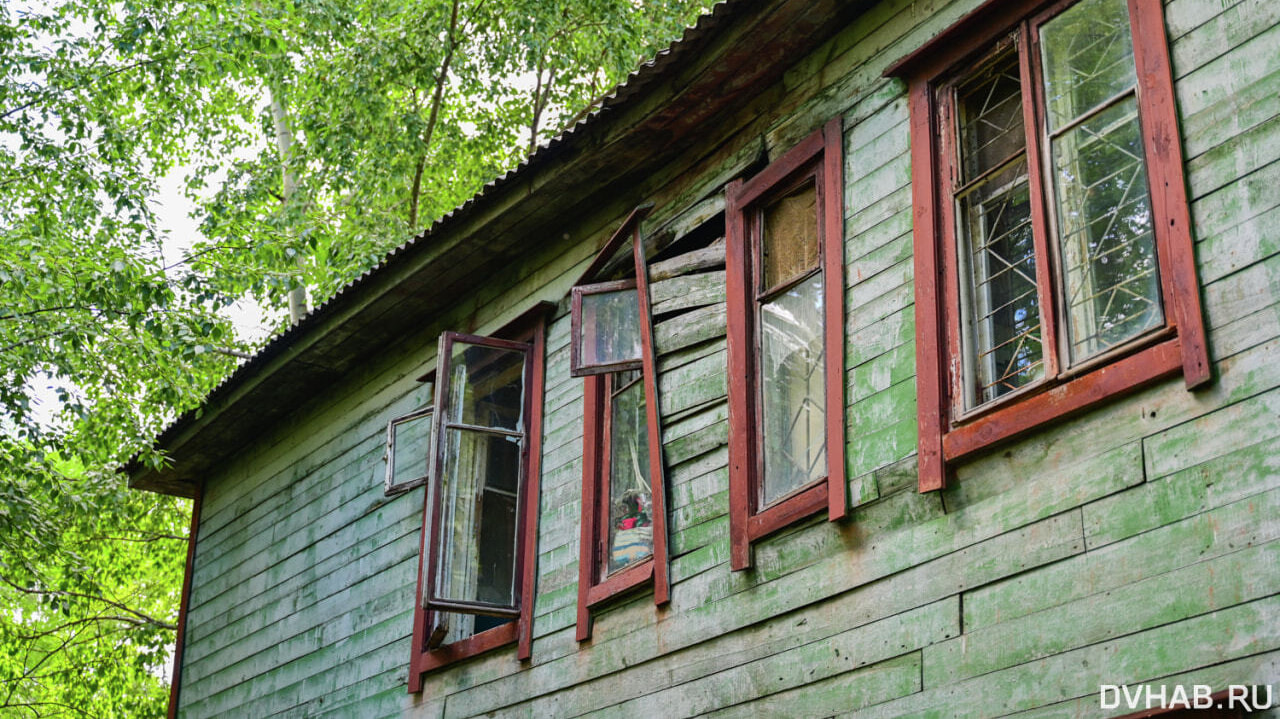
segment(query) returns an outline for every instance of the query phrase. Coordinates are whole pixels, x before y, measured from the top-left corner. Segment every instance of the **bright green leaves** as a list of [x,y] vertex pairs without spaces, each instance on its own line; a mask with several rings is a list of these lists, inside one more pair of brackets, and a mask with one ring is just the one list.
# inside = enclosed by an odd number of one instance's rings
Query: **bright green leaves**
[[[153,467],[165,460],[148,446],[163,426],[194,406],[235,366],[231,354],[243,351],[222,312],[233,301],[250,297],[284,317],[285,295],[302,284],[321,301],[527,155],[531,140],[545,141],[693,20],[698,10],[691,1],[634,4],[628,0],[307,0],[228,0],[182,3],[159,0],[56,0],[23,9],[0,2],[0,579],[0,714],[18,702],[45,702],[42,715],[145,716],[160,714],[165,691],[157,669],[166,662],[181,580],[186,508],[178,500],[127,490],[115,469],[133,455]],[[184,175],[184,192],[199,204],[202,237],[168,238],[154,200],[160,182]],[[175,258],[175,239],[188,249]]]

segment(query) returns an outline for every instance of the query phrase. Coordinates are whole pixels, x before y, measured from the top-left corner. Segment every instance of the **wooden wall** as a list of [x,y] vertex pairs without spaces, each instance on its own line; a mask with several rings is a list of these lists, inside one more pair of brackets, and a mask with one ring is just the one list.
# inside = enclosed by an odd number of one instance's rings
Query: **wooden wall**
[[1215,382],[1193,395],[1171,380],[963,464],[951,488],[928,496],[916,493],[913,286],[907,114],[903,84],[880,78],[885,67],[972,9],[977,0],[880,2],[729,121],[709,130],[704,152],[657,171],[641,191],[658,206],[647,227],[688,227],[716,211],[720,187],[766,152],[772,159],[832,116],[843,115],[845,131],[846,391],[851,518],[835,525],[816,519],[757,543],[755,570],[734,574],[728,566],[724,309],[713,290],[699,309],[658,326],[664,439],[671,498],[672,602],[658,611],[647,592],[624,598],[598,614],[592,641],[574,642],[581,470],[582,381],[568,377],[568,320],[562,308],[548,335],[541,515],[533,661],[523,666],[505,649],[428,676],[420,697],[405,693],[423,490],[386,499],[381,482],[385,422],[426,401],[414,378],[430,367],[442,329],[492,331],[537,299],[559,301],[632,203],[604,202],[596,216],[566,222],[566,235],[441,316],[424,310],[424,328],[336,387],[317,388],[317,397],[208,482],[199,533],[181,696],[182,716],[662,716],[995,716],[1097,716],[1100,683],[1277,684],[1280,670],[1280,230],[1280,4],[1270,0],[1169,0],[1166,7]]

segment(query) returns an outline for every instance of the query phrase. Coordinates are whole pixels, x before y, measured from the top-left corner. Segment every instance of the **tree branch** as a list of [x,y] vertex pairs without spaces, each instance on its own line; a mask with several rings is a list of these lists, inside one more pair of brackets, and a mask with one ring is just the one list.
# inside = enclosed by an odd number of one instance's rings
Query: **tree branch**
[[447,75],[457,44],[456,36],[459,20],[460,0],[453,0],[452,5],[447,49],[436,77],[428,122],[423,139],[423,153],[418,163],[411,191],[408,227],[412,233],[416,230],[421,187],[421,179],[431,141],[441,108],[448,79]]
[[122,604],[100,596],[67,591],[30,589],[19,585],[4,577],[0,577],[1,582],[22,593],[30,595],[47,596],[56,596],[85,599],[93,601],[98,601],[136,616],[147,624],[172,631],[176,631],[177,625],[156,619]]
[[[52,90],[46,90],[39,95],[23,103],[0,114],[0,121],[12,115],[27,109],[54,95],[73,89],[78,89],[90,86],[116,75],[123,73],[148,65],[167,60],[172,60],[172,58],[155,57],[137,61],[104,73],[80,85],[76,85],[71,88]],[[212,46],[208,44],[190,49],[189,54],[193,55]]]

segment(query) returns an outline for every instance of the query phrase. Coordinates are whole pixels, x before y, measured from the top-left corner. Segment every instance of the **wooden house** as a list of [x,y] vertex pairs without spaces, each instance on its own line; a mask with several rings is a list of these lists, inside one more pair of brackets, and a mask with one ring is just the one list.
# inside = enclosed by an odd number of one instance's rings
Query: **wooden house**
[[1280,2],[1256,0],[729,0],[616,90],[600,108],[280,335],[158,439],[172,466],[130,469],[132,486],[195,499],[172,711],[181,717],[746,716],[1121,716],[1214,695],[1230,717],[1277,703],[1280,650]]

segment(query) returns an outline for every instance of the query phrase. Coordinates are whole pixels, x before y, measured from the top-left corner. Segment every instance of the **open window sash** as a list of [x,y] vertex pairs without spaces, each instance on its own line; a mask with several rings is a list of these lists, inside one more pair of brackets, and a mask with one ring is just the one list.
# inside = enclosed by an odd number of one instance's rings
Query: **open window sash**
[[530,384],[532,346],[526,343],[448,332],[441,335],[432,458],[433,469],[430,555],[423,599],[425,609],[435,612],[452,612],[514,618],[519,616],[524,557],[519,543],[524,530],[526,432],[525,394]]
[[573,287],[571,295],[571,376],[579,376],[640,369],[643,359],[641,318],[641,303],[635,279],[626,279]]
[[429,446],[433,432],[434,407],[425,407],[389,421],[387,430],[386,473],[384,484],[384,493],[389,496],[407,491],[427,483],[429,479],[428,468],[430,464]]
[[[651,582],[656,606],[669,602],[666,496],[657,383],[657,370],[647,265],[639,224],[653,207],[642,204],[625,219],[578,282],[586,283],[623,267],[629,253],[635,278],[575,286],[572,295],[571,365],[575,375],[584,377],[583,489],[576,640],[585,641],[592,635],[592,612],[613,599]],[[581,362],[582,346],[594,351],[604,347],[613,362]],[[601,312],[590,307],[594,298],[599,308],[613,306]],[[625,352],[610,351],[625,346]]]

